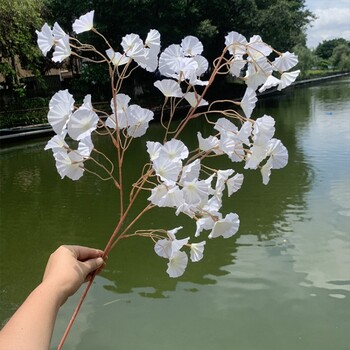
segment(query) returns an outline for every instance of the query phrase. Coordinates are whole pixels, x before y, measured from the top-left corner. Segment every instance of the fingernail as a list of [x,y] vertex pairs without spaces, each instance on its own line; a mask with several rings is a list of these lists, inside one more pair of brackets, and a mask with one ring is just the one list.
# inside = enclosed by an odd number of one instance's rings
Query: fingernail
[[99,266],[103,266],[101,265],[105,262],[104,261],[100,256],[99,259],[98,257],[96,261]]

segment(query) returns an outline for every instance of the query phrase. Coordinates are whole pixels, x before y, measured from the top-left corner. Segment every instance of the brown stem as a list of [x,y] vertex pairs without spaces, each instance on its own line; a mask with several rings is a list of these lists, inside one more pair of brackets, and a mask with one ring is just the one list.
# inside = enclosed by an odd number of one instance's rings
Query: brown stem
[[202,94],[197,101],[197,103],[193,108],[189,114],[183,121],[181,125],[177,131],[174,137],[176,139],[190,120],[194,118],[195,112],[200,104],[206,93],[213,82],[221,67],[221,63],[227,50],[227,48],[225,48],[222,53],[220,57],[218,57],[218,60],[212,73],[209,79],[208,83],[204,89],[203,93]]
[[73,314],[65,331],[57,348],[57,350],[61,350],[69,333],[72,326],[75,320],[83,302],[92,284],[94,279],[97,274],[96,270],[91,276],[85,289],[80,299],[78,304],[75,309]]

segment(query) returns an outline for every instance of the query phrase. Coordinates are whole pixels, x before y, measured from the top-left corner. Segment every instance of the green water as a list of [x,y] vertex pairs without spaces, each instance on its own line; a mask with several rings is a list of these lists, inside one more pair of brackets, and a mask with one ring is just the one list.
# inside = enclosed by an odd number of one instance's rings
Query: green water
[[[241,217],[240,232],[230,240],[216,239],[208,242],[203,261],[190,264],[180,279],[170,279],[166,273],[166,260],[155,255],[151,242],[140,238],[125,240],[111,253],[107,267],[95,282],[66,343],[66,349],[170,350],[175,349],[207,350],[226,349],[250,350],[299,349],[350,349],[350,87],[350,78],[343,78],[315,86],[290,90],[284,94],[261,101],[257,116],[266,113],[275,116],[277,135],[289,149],[290,161],[285,169],[273,171],[270,184],[266,187],[262,184],[259,172],[248,172],[242,189],[226,204]],[[84,175],[82,181],[59,180],[51,153],[43,151],[47,138],[2,148],[0,152],[0,220],[0,324],[4,323],[40,280],[49,254],[60,244],[79,244],[103,248],[118,219],[115,194],[109,184],[89,175]],[[192,223],[172,214],[172,210],[164,210],[145,217],[140,227],[174,227]],[[52,348],[58,343],[78,299],[77,294],[63,306],[59,315]],[[135,178],[138,167],[145,159],[143,142],[134,144],[127,173],[129,184]],[[159,125],[152,125],[148,135],[151,140],[159,134]],[[191,126],[191,132],[203,127],[197,122]],[[186,141],[196,144],[189,133]],[[99,147],[106,148],[103,142],[96,141]],[[229,167],[230,163],[222,163],[222,167]]]

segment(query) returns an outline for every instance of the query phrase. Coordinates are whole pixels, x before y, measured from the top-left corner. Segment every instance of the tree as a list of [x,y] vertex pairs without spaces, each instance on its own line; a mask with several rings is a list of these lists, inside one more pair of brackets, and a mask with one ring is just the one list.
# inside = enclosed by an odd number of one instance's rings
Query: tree
[[[109,0],[107,5],[107,0],[81,0],[77,2],[62,0],[45,0],[49,11],[47,21],[52,25],[56,20],[66,32],[72,32],[71,24],[75,19],[93,9],[95,10],[94,24],[107,37],[112,38],[110,44],[118,51],[122,37],[129,33],[136,33],[145,38],[149,30],[153,28],[158,30],[161,34],[162,48],[166,48],[171,43],[180,43],[184,36],[191,35],[197,36],[202,42],[204,47],[204,54],[210,61],[217,57],[221,50],[225,35],[230,31],[236,31],[249,38],[255,34],[260,34],[265,41],[269,41],[274,47],[282,52],[300,43],[305,44],[304,28],[313,18],[311,12],[305,9],[305,0],[215,0],[208,1],[198,0],[174,0],[170,1],[152,0]],[[83,40],[87,39],[97,48],[103,51],[106,45],[101,38],[91,37],[88,32]],[[136,75],[140,81],[147,79],[144,75],[140,76]]]
[[334,66],[342,71],[349,71],[350,69],[350,45],[343,44],[339,44],[333,49],[333,53],[331,59],[330,59],[332,63]]
[[248,37],[259,33],[267,42],[272,40],[271,44],[282,51],[286,50],[300,43],[305,43],[305,36],[304,31],[305,27],[313,18],[312,12],[305,9],[305,0],[214,0],[210,1],[194,0],[175,0],[171,1],[149,0],[109,0],[107,5],[105,0],[96,0],[92,3],[88,0],[82,0],[77,2],[62,0],[45,0],[49,9],[49,22],[57,21],[65,30],[70,31],[70,23],[79,16],[93,9],[95,10],[95,21],[99,29],[109,37],[113,37],[117,46],[122,36],[133,31],[143,37],[151,27],[159,30],[162,35],[162,46],[165,47],[171,43],[179,42],[186,35],[196,35],[206,45],[213,49],[222,42],[218,43],[227,32],[234,30]]
[[0,73],[4,75],[7,83],[11,89],[19,85],[19,78],[17,70],[18,62],[25,68],[29,69],[33,72],[37,72],[37,66],[40,60],[40,53],[37,47],[35,29],[40,28],[42,21],[42,13],[44,8],[42,0],[0,0]]
[[311,69],[315,65],[317,61],[317,57],[314,54],[310,49],[303,45],[300,44],[293,47],[293,51],[298,57],[299,62],[296,68],[300,69],[301,71],[301,75],[305,74],[306,71]]
[[343,38],[335,38],[337,39],[325,40],[316,47],[315,54],[321,58],[326,60],[330,59],[333,54],[333,50],[338,46],[340,45],[344,45],[350,47],[350,42]]
[[315,17],[309,10],[305,9],[305,0],[256,0],[258,12],[257,20],[258,30],[263,39],[269,42],[275,48],[283,52],[299,44],[305,46],[306,42],[305,28]]

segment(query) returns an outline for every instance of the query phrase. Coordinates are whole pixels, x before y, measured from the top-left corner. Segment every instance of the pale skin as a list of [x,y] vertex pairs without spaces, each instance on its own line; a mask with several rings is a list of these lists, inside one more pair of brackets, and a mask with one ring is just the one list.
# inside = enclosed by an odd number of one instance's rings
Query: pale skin
[[49,349],[52,335],[58,311],[61,305],[64,304],[68,297],[74,294],[79,288],[88,278],[90,274],[103,266],[104,262],[102,258],[103,251],[91,248],[79,246],[60,246],[49,258],[42,281],[32,292],[3,328],[0,333],[0,349],[13,350],[45,350]]

